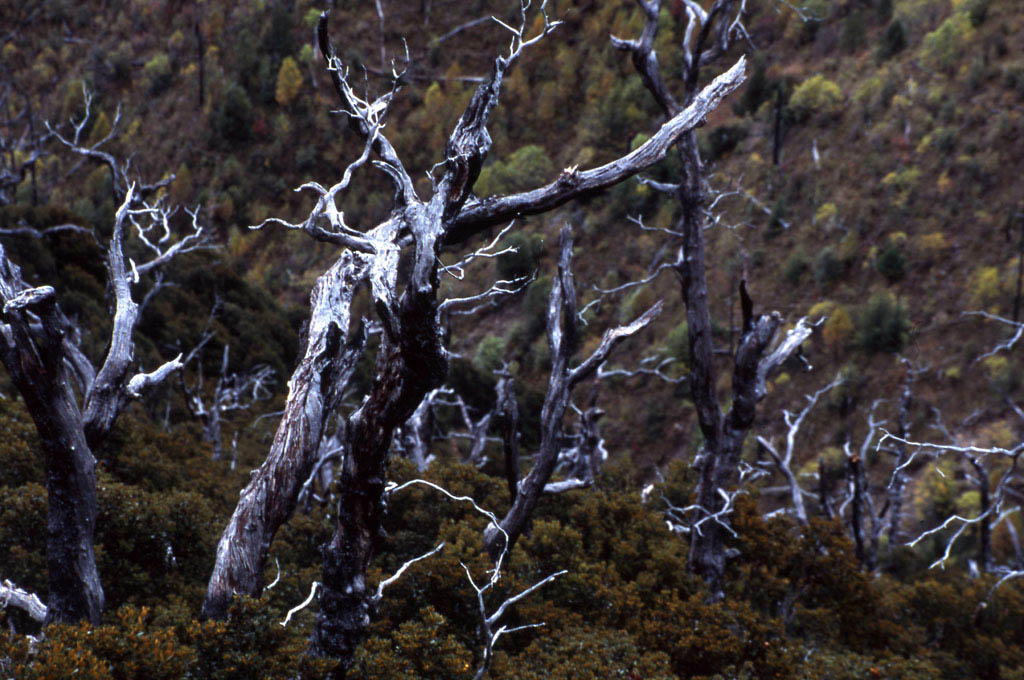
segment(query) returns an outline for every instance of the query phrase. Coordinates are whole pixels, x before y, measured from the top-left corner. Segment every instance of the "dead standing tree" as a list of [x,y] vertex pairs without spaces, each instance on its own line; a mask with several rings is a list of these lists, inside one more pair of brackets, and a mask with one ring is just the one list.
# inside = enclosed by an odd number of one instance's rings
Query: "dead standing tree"
[[[108,165],[120,203],[105,254],[108,287],[112,295],[112,330],[106,353],[98,370],[77,344],[81,331],[62,312],[53,286],[34,287],[23,280],[20,269],[0,246],[0,298],[3,302],[3,320],[0,324],[0,355],[36,426],[44,459],[48,500],[47,541],[48,596],[46,622],[99,621],[105,602],[92,547],[97,511],[94,450],[102,443],[129,400],[181,367],[180,356],[150,373],[133,373],[134,333],[141,306],[133,300],[133,288],[145,274],[156,271],[176,256],[206,245],[196,212],[191,212],[191,233],[172,243],[170,221],[174,211],[161,205],[145,203],[140,196],[153,187],[141,187],[129,180],[129,170],[99,148],[113,136],[117,120],[110,135],[92,147],[81,146],[81,136],[90,114],[91,95],[85,92],[86,112],[70,138],[52,133],[72,151]],[[132,229],[144,249],[154,253],[148,261],[137,263],[125,255],[125,245]],[[76,397],[76,384],[82,399]]]
[[[261,591],[267,552],[272,536],[293,510],[299,490],[312,469],[323,427],[351,373],[362,346],[360,333],[349,339],[350,304],[358,286],[368,281],[383,330],[370,391],[347,425],[346,460],[340,476],[337,527],[331,542],[324,547],[323,587],[319,596],[320,609],[311,643],[311,652],[343,660],[335,675],[341,677],[367,627],[373,603],[365,583],[367,565],[381,544],[385,464],[395,429],[407,421],[427,393],[440,385],[447,371],[448,358],[438,314],[439,249],[521,216],[546,212],[579,197],[595,194],[628,178],[661,160],[679,137],[694,127],[744,80],[745,61],[740,60],[634,151],[593,170],[566,172],[547,185],[520,194],[474,199],[470,193],[492,143],[485,126],[498,99],[504,75],[525,49],[551,31],[556,24],[545,19],[541,33],[531,38],[525,34],[528,3],[524,4],[507,53],[495,59],[490,77],[477,89],[447,142],[442,178],[434,180],[430,198],[420,198],[400,158],[381,129],[392,91],[373,101],[364,100],[351,88],[346,70],[329,43],[326,13],[318,26],[319,43],[352,130],[366,142],[362,156],[348,168],[340,183],[328,188],[312,182],[303,186],[319,195],[316,207],[302,224],[271,221],[345,248],[336,263],[317,281],[311,300],[311,318],[300,362],[292,377],[285,413],[267,461],[252,476],[218,545],[217,559],[204,604],[205,615],[223,618],[233,593],[257,594]],[[336,195],[347,187],[353,171],[373,154],[379,158],[373,163],[394,181],[397,191],[391,218],[365,233],[348,226],[336,206]],[[411,271],[402,289],[398,284],[397,265],[401,250],[410,251]]]
[[196,382],[194,386],[187,384],[183,377],[181,382],[187,408],[194,417],[199,419],[202,425],[202,441],[213,446],[213,460],[218,460],[223,456],[221,427],[223,415],[230,412],[249,409],[256,401],[269,398],[270,394],[267,383],[271,381],[274,371],[269,366],[259,365],[241,373],[230,373],[228,369],[229,363],[229,345],[224,344],[220,373],[208,397],[204,397],[204,379],[201,359],[198,363]]
[[572,256],[572,241],[567,227],[560,233],[558,270],[552,285],[547,314],[547,332],[552,364],[549,382],[541,412],[541,442],[535,464],[525,478],[518,484],[512,505],[498,526],[489,524],[484,535],[484,546],[494,561],[504,552],[508,552],[525,529],[559,461],[563,436],[563,421],[574,388],[582,381],[593,376],[617,345],[646,327],[663,309],[659,301],[630,324],[606,331],[597,350],[575,368],[570,367],[570,361],[576,352],[578,336],[578,310],[571,266]]
[[[766,375],[791,355],[810,334],[811,328],[802,320],[772,351],[768,351],[783,320],[777,313],[755,316],[745,280],[739,284],[743,313],[742,333],[733,357],[732,408],[726,413],[720,409],[706,274],[704,231],[707,221],[705,171],[698,148],[695,130],[691,128],[681,135],[675,144],[681,159],[682,177],[677,185],[661,185],[680,202],[682,216],[675,230],[681,242],[673,267],[679,276],[688,322],[691,363],[690,386],[705,447],[697,464],[699,476],[696,504],[706,516],[720,518],[729,498],[726,489],[735,484],[743,444],[754,422],[757,404],[764,397]],[[707,11],[695,0],[684,0],[687,17],[683,43],[684,83],[682,98],[677,100],[671,93],[662,76],[654,43],[659,24],[660,0],[636,0],[645,16],[645,26],[638,40],[611,39],[616,48],[628,52],[646,87],[666,115],[673,118],[698,99],[701,69],[723,57],[737,39],[748,37],[742,23],[746,1],[715,0]],[[703,531],[691,532],[690,567],[707,581],[715,598],[720,597],[726,559],[725,539],[728,528],[721,519],[707,523]]]

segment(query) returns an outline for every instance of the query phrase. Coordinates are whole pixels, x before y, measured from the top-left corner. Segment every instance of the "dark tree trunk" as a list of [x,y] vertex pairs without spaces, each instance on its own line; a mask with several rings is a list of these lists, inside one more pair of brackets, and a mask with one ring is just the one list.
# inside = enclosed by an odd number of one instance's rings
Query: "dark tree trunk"
[[991,488],[988,473],[983,464],[977,459],[970,460],[976,476],[976,483],[980,493],[980,513],[981,519],[978,525],[978,548],[977,557],[979,564],[979,570],[983,573],[988,572],[991,566],[991,539],[992,525]]
[[550,377],[541,413],[541,442],[534,466],[519,485],[511,507],[500,523],[500,531],[491,523],[484,532],[484,547],[496,563],[502,553],[511,550],[519,536],[524,532],[558,463],[563,431],[562,424],[575,385],[593,374],[618,343],[643,329],[662,311],[661,301],[628,325],[606,331],[599,346],[592,355],[575,368],[570,368],[570,361],[576,352],[578,339],[578,316],[572,268],[572,241],[568,228],[563,226],[559,242],[560,253],[557,273],[550,293],[547,315],[547,332],[552,364]]
[[[4,307],[5,337],[0,342],[0,355],[15,385],[24,399],[37,430],[44,459],[48,497],[47,538],[48,597],[46,622],[69,623],[84,620],[98,624],[104,605],[104,596],[97,571],[92,543],[96,521],[95,460],[85,437],[82,418],[71,387],[72,381],[65,364],[64,339],[64,320],[56,304],[54,290],[49,287],[29,289],[21,279],[20,270],[8,260],[0,246],[0,302]],[[30,327],[29,309],[40,321],[35,329]]]
[[336,529],[331,541],[322,549],[324,561],[318,613],[310,645],[313,656],[341,659],[330,678],[344,678],[357,646],[365,636],[372,612],[371,594],[366,585],[366,571],[385,538],[382,522],[384,510],[383,501],[388,453],[394,431],[407,420],[430,391],[441,384],[447,373],[447,354],[442,345],[440,327],[437,322],[436,276],[432,276],[434,285],[426,291],[406,290],[398,317],[399,325],[388,330],[376,363],[376,379],[367,399],[350,421],[347,458],[340,476]]
[[[45,465],[48,506],[46,550],[49,594],[47,604],[47,623],[70,623],[84,620],[98,625],[104,606],[104,596],[95,561],[93,543],[97,512],[97,499],[95,485],[95,460],[84,436],[80,412],[66,378],[55,385],[45,374],[28,378],[34,383],[21,390],[38,432]],[[52,383],[43,388],[43,382]]]
[[501,420],[504,456],[504,471],[511,502],[515,502],[519,480],[520,468],[518,449],[518,436],[519,416],[514,381],[510,374],[506,372],[500,377],[497,389],[497,399],[496,410],[501,416]]

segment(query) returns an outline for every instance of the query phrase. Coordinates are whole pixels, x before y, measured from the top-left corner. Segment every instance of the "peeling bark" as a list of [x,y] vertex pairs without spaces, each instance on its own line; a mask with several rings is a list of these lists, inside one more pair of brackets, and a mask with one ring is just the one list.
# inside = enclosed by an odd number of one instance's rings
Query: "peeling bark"
[[270,544],[276,532],[293,512],[304,481],[311,475],[328,418],[336,409],[342,393],[362,352],[365,338],[361,328],[349,337],[351,299],[358,284],[366,280],[370,272],[366,256],[348,251],[316,282],[311,297],[311,317],[300,362],[291,376],[285,409],[268,456],[244,490],[233,514],[219,541],[215,565],[209,581],[202,612],[204,618],[225,618],[233,594],[259,595],[262,590],[264,569]]

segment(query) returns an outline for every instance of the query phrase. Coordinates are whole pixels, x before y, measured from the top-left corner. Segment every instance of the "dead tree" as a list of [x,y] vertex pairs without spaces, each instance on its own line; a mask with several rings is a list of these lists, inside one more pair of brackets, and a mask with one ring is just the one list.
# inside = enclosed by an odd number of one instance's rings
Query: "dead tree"
[[[887,533],[890,550],[902,541],[901,524],[903,520],[902,511],[904,492],[907,481],[907,468],[911,457],[906,445],[898,441],[895,444],[895,461],[893,474],[888,487],[887,501],[888,511],[888,526]],[[910,413],[913,403],[913,395],[912,384],[927,368],[915,367],[906,359],[901,359],[906,371],[903,379],[901,392],[897,410],[897,436],[903,440],[909,436],[909,423]]]
[[567,226],[560,233],[558,270],[552,285],[547,312],[547,334],[552,364],[550,377],[541,413],[541,442],[534,466],[518,486],[514,501],[499,526],[488,526],[485,532],[484,545],[493,560],[504,551],[509,551],[525,529],[541,496],[544,492],[559,461],[563,437],[563,419],[570,402],[572,391],[580,382],[593,376],[618,344],[642,330],[661,312],[662,304],[658,302],[630,324],[606,331],[598,348],[574,369],[569,365],[578,348],[578,311],[572,271],[572,240]]
[[[244,490],[218,546],[217,559],[204,604],[206,616],[223,617],[233,593],[259,594],[268,550],[273,535],[294,509],[299,490],[311,471],[327,415],[331,413],[362,349],[361,334],[349,337],[351,300],[359,286],[367,281],[383,331],[369,393],[348,420],[345,463],[340,473],[337,524],[332,541],[325,546],[320,608],[311,643],[312,654],[342,659],[334,677],[343,677],[356,646],[364,634],[374,605],[365,585],[366,568],[383,540],[381,525],[387,456],[395,431],[447,374],[448,354],[444,346],[437,291],[442,270],[438,250],[520,216],[546,212],[576,198],[591,195],[624,180],[662,159],[675,140],[692,128],[744,79],[743,60],[716,80],[688,107],[663,125],[646,143],[619,159],[585,172],[574,170],[531,192],[475,200],[472,189],[492,142],[486,128],[506,73],[522,52],[556,26],[545,19],[541,34],[528,38],[525,4],[507,54],[495,59],[490,77],[477,89],[451,135],[429,198],[422,199],[398,154],[381,128],[393,90],[372,101],[361,98],[349,83],[347,69],[329,44],[326,13],[318,26],[320,46],[352,131],[364,141],[363,154],[330,189],[311,181],[302,187],[317,194],[317,204],[305,222],[294,224],[277,219],[266,222],[303,230],[317,239],[343,248],[338,260],[317,282],[311,301],[311,318],[300,362],[292,377],[285,412],[269,456]],[[352,173],[375,155],[374,166],[389,175],[397,189],[391,218],[364,232],[348,226],[336,205],[336,196],[348,186]],[[411,264],[408,278],[400,288],[397,265],[401,251],[409,252]]]
[[845,382],[840,374],[833,381],[818,391],[806,396],[807,404],[798,414],[783,410],[783,419],[788,429],[786,437],[785,452],[780,454],[773,440],[760,435],[756,439],[768,452],[780,474],[785,478],[789,488],[793,512],[799,522],[806,525],[809,520],[804,502],[804,495],[808,493],[802,488],[796,475],[793,470],[793,461],[795,449],[796,437],[805,419],[823,395]]
[[48,155],[45,145],[50,135],[36,130],[36,124],[32,114],[30,101],[26,98],[24,108],[16,114],[11,115],[11,109],[14,105],[11,87],[8,83],[0,97],[0,105],[4,118],[0,127],[0,206],[10,204],[14,199],[14,193],[28,175],[31,181],[33,205],[37,202],[35,168],[38,161]]
[[[102,443],[128,402],[181,367],[180,356],[149,373],[133,372],[134,334],[140,308],[133,298],[133,288],[144,275],[157,270],[178,255],[206,246],[197,211],[191,213],[191,233],[172,243],[170,220],[175,211],[160,204],[147,204],[141,198],[144,188],[130,180],[128,169],[98,147],[110,137],[91,147],[81,146],[80,136],[90,114],[91,95],[86,91],[86,113],[69,138],[52,133],[72,151],[104,162],[113,174],[120,203],[105,254],[107,283],[112,296],[112,328],[109,344],[98,370],[77,344],[81,332],[62,312],[53,286],[33,286],[23,280],[20,269],[0,246],[0,297],[4,304],[0,356],[28,409],[38,433],[45,466],[48,497],[47,542],[48,595],[47,622],[99,621],[105,602],[92,547],[97,511],[94,450]],[[126,256],[125,245],[131,230],[151,259],[138,263]]]
[[223,452],[221,430],[222,416],[229,412],[249,409],[257,401],[270,397],[267,383],[273,378],[273,371],[269,366],[260,365],[241,373],[230,373],[228,369],[229,361],[229,345],[224,344],[220,372],[212,391],[207,398],[203,395],[204,380],[201,360],[198,365],[196,385],[190,387],[182,377],[182,387],[185,393],[187,409],[194,417],[199,419],[202,425],[202,441],[213,446],[213,460],[220,460]]
[[498,372],[499,380],[496,388],[497,394],[497,401],[495,409],[501,417],[502,439],[504,458],[504,471],[511,502],[515,501],[518,488],[520,469],[518,450],[519,442],[519,415],[514,380],[506,365]]
[[[704,450],[698,462],[699,480],[695,505],[703,510],[706,517],[720,517],[728,504],[728,488],[735,483],[742,448],[755,417],[757,404],[765,394],[766,375],[791,355],[810,334],[811,328],[802,320],[773,351],[769,351],[783,319],[776,313],[755,316],[745,280],[739,282],[743,316],[742,333],[733,357],[732,408],[724,414],[719,404],[706,271],[704,229],[707,223],[705,172],[693,128],[679,137],[675,144],[681,159],[681,182],[663,186],[680,201],[682,216],[674,230],[681,244],[673,267],[679,277],[688,321],[691,364],[690,387],[700,429],[704,439]],[[636,40],[611,39],[616,48],[628,52],[647,89],[667,116],[675,116],[698,98],[701,68],[722,58],[736,40],[747,37],[742,22],[746,2],[715,0],[707,11],[695,0],[684,0],[688,20],[683,41],[684,80],[681,99],[674,97],[662,76],[654,43],[658,28],[661,0],[636,0],[646,19],[642,35]],[[713,598],[720,598],[726,559],[725,521],[708,522],[704,531],[691,533],[690,565],[693,571],[702,576],[711,588]]]

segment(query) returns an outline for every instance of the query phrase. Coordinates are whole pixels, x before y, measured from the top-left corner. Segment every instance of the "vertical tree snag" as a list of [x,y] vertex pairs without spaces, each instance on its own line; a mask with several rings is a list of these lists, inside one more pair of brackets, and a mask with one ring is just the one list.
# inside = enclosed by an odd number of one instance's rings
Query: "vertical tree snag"
[[[0,357],[26,404],[38,432],[45,465],[48,499],[47,540],[48,599],[46,617],[48,622],[99,621],[105,603],[92,547],[97,511],[94,450],[103,441],[130,399],[139,397],[142,391],[181,367],[180,355],[152,372],[132,374],[135,330],[140,306],[132,299],[132,288],[144,274],[158,269],[176,256],[206,246],[197,211],[191,212],[192,233],[169,245],[165,237],[154,243],[148,238],[152,229],[169,235],[172,209],[141,201],[142,193],[156,188],[135,185],[112,157],[99,149],[114,133],[92,147],[80,146],[80,137],[90,114],[91,93],[85,92],[86,111],[70,139],[50,131],[73,151],[107,164],[115,178],[114,186],[120,202],[105,255],[108,286],[113,296],[112,330],[106,353],[98,371],[76,343],[81,331],[61,312],[54,287],[31,287],[0,246],[0,299],[3,303],[3,321],[0,325]],[[137,264],[124,256],[125,231],[131,228],[142,245],[154,254],[151,260]],[[81,407],[72,386],[77,382],[82,392]]]
[[501,415],[502,436],[504,459],[504,471],[511,502],[515,502],[518,488],[520,469],[518,450],[519,440],[519,419],[518,404],[515,391],[515,382],[507,366],[503,366],[498,375],[496,411]]
[[575,386],[593,375],[617,345],[646,327],[662,311],[662,303],[658,302],[630,324],[606,331],[598,348],[576,368],[570,368],[570,361],[577,350],[578,324],[576,297],[572,271],[572,240],[567,226],[560,232],[558,270],[552,285],[547,314],[547,334],[552,366],[541,414],[541,442],[534,466],[519,484],[513,503],[498,527],[489,524],[484,533],[484,546],[495,562],[499,555],[510,550],[525,528],[558,462],[563,431],[563,419]]
[[[680,184],[671,186],[681,206],[681,217],[674,231],[681,234],[679,253],[674,266],[679,278],[688,321],[691,364],[691,393],[704,443],[704,452],[700,458],[696,505],[709,517],[720,518],[730,498],[725,489],[734,483],[743,444],[755,418],[757,404],[764,395],[766,374],[795,352],[812,330],[802,319],[773,352],[768,351],[783,320],[775,313],[755,317],[744,279],[740,283],[743,328],[733,360],[732,409],[724,414],[719,406],[706,272],[704,232],[705,225],[706,177],[693,128],[681,135],[675,144],[681,160]],[[661,0],[636,0],[645,16],[645,28],[638,40],[611,39],[616,48],[630,53],[634,64],[656,102],[668,116],[676,116],[682,107],[690,107],[697,101],[701,68],[722,58],[736,40],[747,37],[742,22],[746,2],[715,0],[706,11],[697,0],[684,0],[688,21],[683,40],[684,82],[682,98],[675,99],[664,82],[654,48]],[[702,530],[691,532],[690,567],[708,582],[714,599],[720,598],[726,555],[724,539],[727,526],[721,521],[707,522]]]

